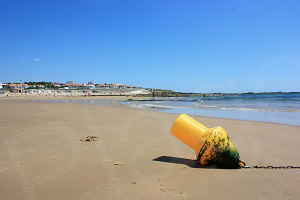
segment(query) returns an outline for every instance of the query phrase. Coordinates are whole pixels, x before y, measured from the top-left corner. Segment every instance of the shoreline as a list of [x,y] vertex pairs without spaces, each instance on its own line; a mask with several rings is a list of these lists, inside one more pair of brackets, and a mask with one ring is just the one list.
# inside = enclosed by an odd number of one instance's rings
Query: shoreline
[[[258,122],[284,125],[300,127],[300,124],[295,124],[278,122],[270,121],[262,121],[255,119],[246,119],[230,117],[230,115],[225,117],[219,116],[205,115],[201,114],[189,113],[187,109],[171,109],[166,111],[158,109],[147,109],[146,107],[142,108],[138,108],[130,105],[122,104],[122,106],[113,104],[107,105],[108,104],[101,105],[101,103],[98,105],[93,103],[83,102],[54,102],[57,101],[89,101],[98,100],[106,102],[112,101],[112,103],[118,103],[118,101],[126,101],[130,99],[134,101],[142,99],[151,99],[148,97],[144,97],[110,96],[92,96],[88,97],[80,96],[60,96],[56,97],[50,96],[51,97],[39,96],[30,96],[24,97],[21,96],[17,97],[1,97],[0,102],[11,102],[9,101],[16,102],[18,101],[23,102],[29,101],[35,102],[58,103],[64,103],[62,104],[71,103],[79,103],[100,106],[106,106],[127,107],[132,109],[145,110],[152,110],[156,112],[159,112],[173,114],[177,114],[184,113],[193,116],[199,116],[219,119],[223,119],[240,120],[245,121]],[[203,110],[203,112],[222,112],[225,110]],[[259,114],[262,114],[261,111],[244,111],[249,113],[256,112]],[[226,112],[240,112],[239,111],[232,111],[225,111]],[[245,114],[241,110],[240,113]]]

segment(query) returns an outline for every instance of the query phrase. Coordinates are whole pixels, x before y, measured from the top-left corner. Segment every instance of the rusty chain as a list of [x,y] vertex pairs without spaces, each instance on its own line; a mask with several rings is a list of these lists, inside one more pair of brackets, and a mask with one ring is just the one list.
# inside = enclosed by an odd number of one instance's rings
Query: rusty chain
[[241,161],[240,162],[245,166],[241,166],[241,168],[248,169],[300,169],[300,166],[257,166],[259,165],[251,166],[247,166],[245,162]]
[[257,166],[244,166],[241,168],[252,169],[300,169],[300,167],[296,166],[297,167],[293,166],[259,166],[255,165]]

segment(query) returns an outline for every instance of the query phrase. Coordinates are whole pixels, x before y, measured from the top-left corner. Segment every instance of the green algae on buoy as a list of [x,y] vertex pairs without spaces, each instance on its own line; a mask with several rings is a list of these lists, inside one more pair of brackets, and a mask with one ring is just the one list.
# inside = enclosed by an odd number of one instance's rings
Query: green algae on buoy
[[228,136],[226,132],[223,128],[219,126],[214,128],[208,128],[203,125],[192,118],[185,114],[181,114],[175,121],[171,129],[171,134],[195,150],[198,162],[203,166],[207,166],[215,164],[218,168],[235,169],[241,168],[244,164],[240,161],[240,157],[238,152],[231,140]]

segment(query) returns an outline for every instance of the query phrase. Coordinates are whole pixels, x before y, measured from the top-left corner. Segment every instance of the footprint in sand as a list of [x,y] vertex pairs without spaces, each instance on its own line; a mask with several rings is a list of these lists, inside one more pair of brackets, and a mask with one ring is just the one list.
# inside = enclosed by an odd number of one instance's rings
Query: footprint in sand
[[165,192],[171,192],[171,190],[172,192],[173,197],[174,196],[179,197],[187,197],[187,194],[186,194],[182,192],[178,193],[175,191],[172,191],[173,190],[172,189],[161,184],[159,185],[160,187],[160,191]]
[[119,166],[124,166],[126,164],[123,162],[116,162],[112,165]]
[[171,191],[171,189],[161,184],[160,185],[160,191],[166,192]]
[[87,136],[84,138],[80,139],[80,141],[89,142],[96,141],[97,137],[98,136]]

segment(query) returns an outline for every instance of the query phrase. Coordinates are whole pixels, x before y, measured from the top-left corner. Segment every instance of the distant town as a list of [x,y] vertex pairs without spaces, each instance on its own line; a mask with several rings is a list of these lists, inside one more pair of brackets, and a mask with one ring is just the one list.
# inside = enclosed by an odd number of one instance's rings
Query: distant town
[[0,89],[8,89],[12,90],[16,92],[21,92],[25,89],[95,89],[99,88],[103,89],[104,88],[109,89],[109,88],[113,89],[136,88],[142,88],[139,86],[134,86],[122,84],[106,84],[108,83],[101,84],[97,84],[91,81],[86,84],[78,84],[73,81],[68,81],[64,84],[65,83],[51,82],[34,82],[14,83],[0,83]]
[[263,94],[286,93],[300,93],[298,92],[261,92],[255,93],[251,92],[243,93],[197,93],[177,92],[172,90],[152,88],[146,88],[139,86],[135,86],[123,84],[107,83],[96,83],[92,81],[85,83],[76,83],[73,81],[68,81],[64,83],[52,82],[20,82],[18,83],[14,82],[0,83],[0,92],[1,96],[18,95],[27,95],[54,96],[54,97],[63,95],[64,96],[126,96],[137,96],[168,97],[191,96],[201,96],[205,97],[218,96],[228,96],[248,94]]
[[107,83],[97,83],[90,81],[87,83],[76,83],[73,81],[68,81],[64,83],[52,82],[41,82],[28,82],[10,83],[12,82],[4,83],[0,83],[0,94],[12,95],[21,94],[28,95],[32,94],[45,95],[52,95],[56,96],[60,94],[72,96],[96,96],[109,95],[144,96],[149,96],[153,95],[154,90],[156,95],[162,96],[175,95],[175,92],[171,90],[167,90],[150,88],[144,88],[140,86],[135,86],[123,84]]

